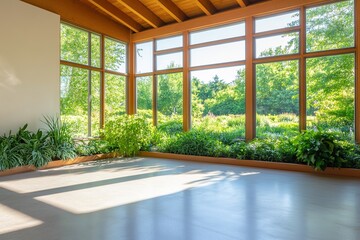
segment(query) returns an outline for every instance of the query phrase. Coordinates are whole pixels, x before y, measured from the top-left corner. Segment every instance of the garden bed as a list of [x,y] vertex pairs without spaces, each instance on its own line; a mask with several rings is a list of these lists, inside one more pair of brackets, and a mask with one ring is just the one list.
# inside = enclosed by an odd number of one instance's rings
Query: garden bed
[[0,177],[2,176],[6,176],[15,174],[28,172],[32,171],[41,170],[59,167],[75,164],[83,162],[105,159],[117,157],[117,154],[113,153],[109,153],[107,154],[98,154],[90,156],[83,156],[72,159],[66,160],[55,160],[48,163],[44,166],[40,168],[37,169],[36,167],[29,165],[25,166],[21,166],[1,171],[0,172]]
[[[281,170],[292,171],[330,175],[349,177],[360,177],[360,169],[346,168],[332,168],[328,167],[325,171],[316,171],[310,166],[299,164],[276,162],[249,160],[242,160],[231,158],[216,157],[200,156],[176,154],[171,153],[151,152],[142,151],[137,155],[143,157],[149,157],[180,160],[187,161],[192,161],[208,163],[233,165],[240,166],[263,168]],[[41,170],[59,167],[90,161],[112,158],[119,156],[115,153],[110,153],[106,154],[98,154],[90,156],[83,156],[68,160],[60,160],[52,161],[39,169]],[[36,167],[27,165],[29,166],[21,166],[6,170],[0,171],[0,177],[5,176],[33,171],[37,171]]]
[[151,157],[171,159],[202,162],[208,163],[225,164],[241,166],[253,167],[273,169],[280,170],[293,171],[311,173],[349,177],[360,177],[360,169],[346,168],[332,168],[328,167],[323,171],[315,171],[311,166],[298,164],[277,162],[262,161],[252,160],[242,160],[230,158],[213,157],[201,156],[187,155],[167,153],[155,152],[147,152],[143,151],[139,153],[139,156],[146,157]]

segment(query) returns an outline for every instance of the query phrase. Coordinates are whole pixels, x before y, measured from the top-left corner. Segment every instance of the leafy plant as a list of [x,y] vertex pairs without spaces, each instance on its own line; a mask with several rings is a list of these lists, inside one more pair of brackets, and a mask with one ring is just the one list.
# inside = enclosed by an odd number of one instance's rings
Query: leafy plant
[[193,130],[179,134],[175,137],[171,138],[167,143],[161,146],[161,151],[172,153],[191,155],[208,156],[215,156],[216,150],[217,148],[218,154],[221,147],[221,142],[214,139],[208,134],[204,131],[198,130]]
[[299,161],[306,163],[311,166],[313,166],[315,170],[325,170],[328,166],[333,167],[341,167],[345,161],[343,157],[345,154],[344,150],[340,144],[336,140],[336,134],[329,132],[309,130],[302,133],[296,138],[295,142],[297,149],[296,155]]
[[105,127],[104,134],[104,139],[109,143],[110,147],[117,150],[121,155],[126,156],[133,156],[137,154],[143,146],[148,146],[152,137],[153,129],[151,125],[147,123],[145,119],[141,117],[137,116],[129,115],[124,115],[122,116],[115,117],[107,122]]
[[11,168],[23,165],[23,160],[21,154],[18,149],[19,147],[16,140],[14,136],[11,136],[11,133],[9,133],[9,136],[6,136],[0,137],[0,170],[10,169]]
[[92,139],[88,141],[80,141],[80,142],[76,144],[76,151],[78,155],[84,156],[98,154],[105,153],[109,153],[115,150],[109,145],[109,144],[106,140],[102,139]]
[[271,139],[255,139],[247,144],[246,148],[245,157],[247,159],[259,160],[268,161],[279,161],[280,157],[280,155],[276,148],[275,142]]
[[16,134],[12,135],[11,132],[6,136],[1,137],[0,144],[0,169],[2,170],[11,168],[23,165],[32,165],[36,167],[40,167],[48,163],[51,159],[53,155],[53,151],[51,146],[50,146],[46,136],[39,129],[35,134],[27,130],[28,125],[26,124],[20,128]]
[[183,126],[181,121],[177,120],[169,119],[171,120],[166,121],[165,123],[161,123],[158,127],[158,131],[168,133],[166,134],[177,135],[175,134],[179,133],[183,132]]
[[21,140],[20,139],[21,145],[21,150],[25,165],[32,165],[38,168],[39,167],[43,166],[53,159],[51,158],[54,154],[52,147],[47,140],[46,135],[44,135],[42,131],[38,130],[35,134],[28,131],[22,133]]
[[247,145],[245,141],[244,140],[242,141],[238,141],[231,145],[230,148],[229,153],[229,157],[241,159],[246,159],[247,157]]
[[70,128],[66,123],[62,123],[58,117],[44,117],[44,122],[47,126],[48,130],[47,134],[47,138],[49,139],[50,144],[54,150],[53,159],[70,159],[76,157],[75,145],[72,139]]

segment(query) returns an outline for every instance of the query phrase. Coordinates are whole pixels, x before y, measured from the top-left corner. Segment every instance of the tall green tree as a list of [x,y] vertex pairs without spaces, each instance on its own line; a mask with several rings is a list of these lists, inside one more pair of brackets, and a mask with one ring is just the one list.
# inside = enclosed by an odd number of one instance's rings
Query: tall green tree
[[183,101],[182,99],[183,93],[183,78],[182,73],[172,73],[168,74],[158,75],[157,81],[158,83],[158,97],[157,102],[158,106],[158,111],[163,114],[168,116],[175,115],[182,115],[183,111],[182,105]]

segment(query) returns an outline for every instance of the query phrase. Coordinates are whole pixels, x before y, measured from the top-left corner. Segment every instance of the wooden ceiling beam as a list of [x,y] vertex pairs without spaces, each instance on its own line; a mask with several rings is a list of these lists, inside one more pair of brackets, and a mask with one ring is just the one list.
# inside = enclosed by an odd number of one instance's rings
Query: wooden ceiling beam
[[164,23],[157,15],[156,15],[143,4],[138,0],[117,0],[115,1],[121,4],[125,7],[127,8],[150,25],[155,28],[157,28],[165,24]]
[[217,10],[214,5],[209,1],[211,0],[196,0],[196,2],[198,6],[205,14],[209,16],[210,15],[212,15],[217,12]]
[[185,31],[189,31],[202,29],[236,22],[243,21],[247,17],[252,16],[264,16],[264,14],[273,14],[286,11],[293,10],[301,6],[306,5],[311,5],[323,3],[328,2],[325,0],[286,0],[288,1],[280,0],[272,0],[256,4],[252,4],[244,8],[238,8],[215,14],[210,16],[206,16],[190,19],[186,21],[180,23],[167,25],[157,29],[146,30],[132,35],[132,40],[135,42],[139,42],[157,38],[180,34]]
[[118,22],[124,25],[130,29],[135,32],[139,32],[144,29],[141,25],[128,16],[106,0],[87,0],[89,3],[96,7],[110,16]]
[[249,5],[249,1],[247,0],[237,0],[237,3],[243,8]]
[[186,20],[188,18],[182,10],[174,3],[170,0],[157,0],[158,5],[165,11],[173,18],[178,22],[182,22]]

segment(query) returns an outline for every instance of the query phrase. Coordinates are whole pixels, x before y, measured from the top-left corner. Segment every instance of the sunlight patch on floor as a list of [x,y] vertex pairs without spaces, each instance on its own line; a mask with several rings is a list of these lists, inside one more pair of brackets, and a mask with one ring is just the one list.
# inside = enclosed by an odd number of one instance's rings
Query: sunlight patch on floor
[[[89,184],[101,181],[112,180],[117,181],[121,181],[121,178],[125,178],[140,175],[147,174],[160,173],[169,169],[162,167],[158,166],[146,167],[135,166],[129,167],[123,167],[119,167],[99,169],[91,172],[87,169],[81,169],[81,168],[76,171],[69,170],[69,171],[63,174],[54,174],[50,176],[45,176],[31,177],[24,179],[11,180],[0,182],[0,187],[19,193],[29,193],[59,188],[64,187],[70,187],[75,185],[84,184]],[[64,170],[68,170],[69,168],[65,168],[60,168]],[[52,170],[45,170],[42,172],[50,171],[54,171]]]
[[83,214],[110,208],[154,198],[176,193],[182,191],[192,188],[206,186],[222,180],[225,177],[217,172],[208,172],[204,173],[191,171],[186,173],[180,174],[169,175],[149,177],[136,180],[107,185],[60,193],[37,197],[35,199],[75,214]]
[[43,223],[42,221],[33,218],[20,212],[1,204],[0,205],[0,234],[3,234],[20,230],[37,226]]

